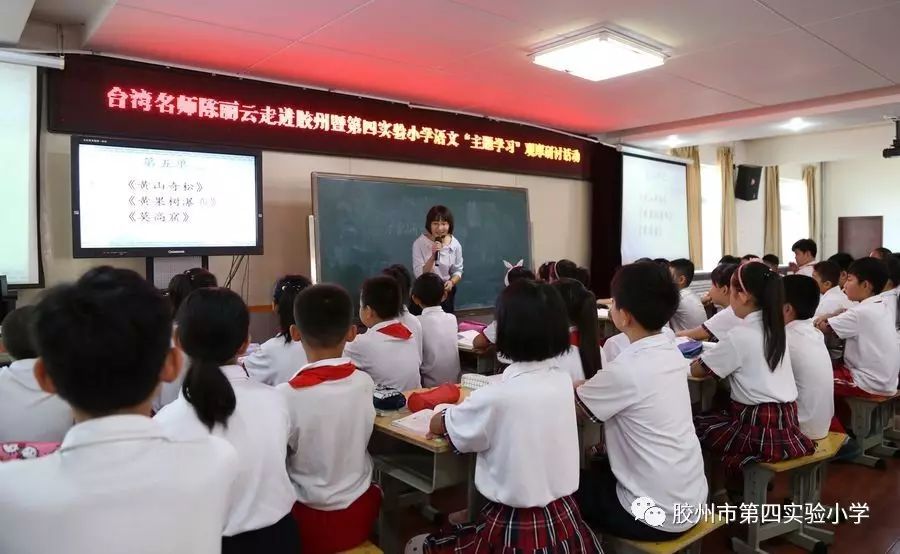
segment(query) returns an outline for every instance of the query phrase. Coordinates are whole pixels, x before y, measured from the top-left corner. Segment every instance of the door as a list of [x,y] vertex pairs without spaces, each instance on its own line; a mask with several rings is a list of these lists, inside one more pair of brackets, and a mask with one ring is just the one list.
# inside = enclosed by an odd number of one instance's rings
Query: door
[[867,256],[873,249],[882,246],[883,234],[883,216],[866,216],[862,217],[838,217],[838,250],[849,254],[856,259]]

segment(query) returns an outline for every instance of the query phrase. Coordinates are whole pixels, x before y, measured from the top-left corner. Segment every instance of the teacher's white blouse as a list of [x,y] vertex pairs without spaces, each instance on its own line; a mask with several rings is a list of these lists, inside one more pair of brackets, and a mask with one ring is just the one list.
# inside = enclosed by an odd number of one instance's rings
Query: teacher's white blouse
[[[441,250],[437,261],[432,272],[437,274],[445,282],[454,275],[461,278],[463,273],[463,260],[461,243],[452,235],[450,244],[445,246]],[[413,269],[416,278],[422,275],[424,265],[431,256],[431,249],[434,241],[423,233],[414,242],[412,247]]]

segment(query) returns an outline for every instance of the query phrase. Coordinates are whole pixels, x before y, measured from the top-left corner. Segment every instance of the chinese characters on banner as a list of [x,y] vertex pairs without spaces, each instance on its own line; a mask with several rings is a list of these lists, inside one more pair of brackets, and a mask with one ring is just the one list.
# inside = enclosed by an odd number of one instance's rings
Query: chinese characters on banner
[[115,86],[106,91],[106,100],[108,109],[152,112],[167,116],[177,116],[201,119],[213,119],[251,125],[262,125],[311,131],[375,137],[384,140],[426,144],[444,148],[466,148],[503,155],[521,156],[557,161],[564,164],[580,164],[582,157],[580,149],[512,140],[507,138],[467,133],[461,134],[455,131],[382,120],[370,120],[350,115],[313,112],[289,106],[249,105],[236,101],[175,94]]
[[[190,223],[197,209],[213,208],[217,205],[216,196],[203,196],[204,186],[199,180],[193,182],[169,180],[130,179],[128,183],[129,193],[128,201],[129,221],[133,223],[146,224],[169,224]],[[145,158],[146,167],[154,167],[165,161],[153,158]]]

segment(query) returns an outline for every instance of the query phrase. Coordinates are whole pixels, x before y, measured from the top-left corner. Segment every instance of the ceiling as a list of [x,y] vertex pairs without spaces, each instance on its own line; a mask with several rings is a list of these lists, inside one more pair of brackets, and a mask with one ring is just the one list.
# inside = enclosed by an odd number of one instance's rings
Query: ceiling
[[[812,131],[834,125],[873,123],[900,104],[900,0],[254,0],[92,0],[88,1],[36,0],[31,18],[35,22],[84,23],[83,49],[396,99],[413,103],[504,118],[625,141],[649,144],[675,132],[693,129],[697,140],[746,134],[764,136],[789,132],[776,127],[798,112],[823,119]],[[596,83],[533,65],[527,55],[537,45],[589,27],[610,26],[664,47],[670,57],[663,67]]]

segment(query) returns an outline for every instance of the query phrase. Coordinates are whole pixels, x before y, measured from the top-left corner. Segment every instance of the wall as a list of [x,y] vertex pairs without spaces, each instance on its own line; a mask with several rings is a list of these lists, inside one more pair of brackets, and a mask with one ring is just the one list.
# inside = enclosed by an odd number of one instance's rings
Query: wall
[[[528,188],[532,227],[532,246],[534,261],[569,258],[581,265],[587,265],[589,258],[590,230],[590,185],[583,181],[480,171],[415,164],[301,154],[263,152],[265,255],[251,257],[248,302],[251,306],[269,304],[272,282],[281,275],[291,272],[308,274],[310,270],[308,216],[312,214],[310,174],[315,171],[395,178],[405,178]],[[41,132],[41,235],[45,280],[48,286],[74,279],[90,267],[103,263],[129,268],[144,274],[145,259],[73,259],[70,208],[70,136]],[[230,266],[230,257],[210,257],[210,268],[222,281]],[[25,291],[20,295],[22,304],[33,302],[41,291]],[[239,291],[244,283],[239,276],[231,287]],[[502,237],[491,237],[487,240],[502,240]],[[478,248],[473,243],[465,248]],[[397,260],[409,264],[411,260]]]

